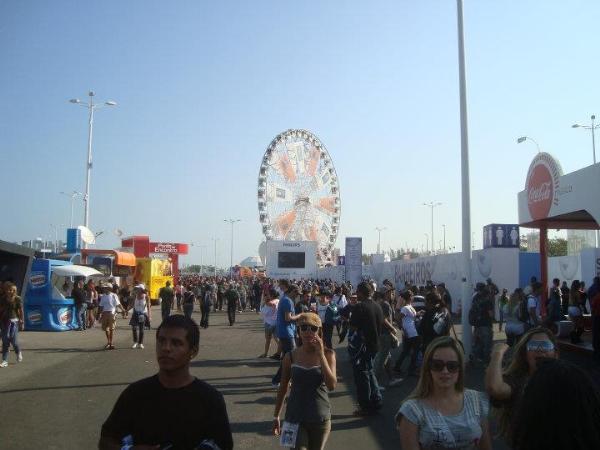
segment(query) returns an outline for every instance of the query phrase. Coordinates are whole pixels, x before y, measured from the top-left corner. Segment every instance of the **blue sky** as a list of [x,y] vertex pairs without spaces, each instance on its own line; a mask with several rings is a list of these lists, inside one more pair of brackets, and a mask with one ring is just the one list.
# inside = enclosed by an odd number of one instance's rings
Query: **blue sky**
[[[112,231],[118,227],[128,234],[147,234],[157,241],[195,243],[187,263],[200,261],[200,245],[208,245],[204,260],[212,263],[212,237],[219,238],[219,266],[229,263],[229,227],[222,219],[237,218],[234,260],[255,254],[262,237],[256,205],[257,174],[263,153],[273,137],[289,128],[305,128],[316,134],[329,150],[340,180],[342,215],[337,246],[343,247],[345,236],[363,236],[365,251],[375,251],[378,227],[388,227],[382,234],[382,247],[422,247],[430,228],[430,212],[422,202],[444,202],[436,211],[436,248],[446,224],[446,245],[460,247],[460,143],[455,1],[449,0],[412,1],[180,1],[171,3],[143,1],[5,1],[0,4],[0,152],[4,169],[0,183],[7,212],[0,224],[0,239],[15,241],[54,235],[51,226],[69,224],[69,200],[58,192],[84,189],[87,136],[87,111],[67,102],[72,97],[84,98],[91,88],[100,100],[116,100],[118,108],[99,110],[95,116],[90,228],[105,231],[97,246],[112,247],[119,245]],[[593,1],[504,1],[465,1],[465,7],[472,216],[476,247],[480,247],[483,224],[517,222],[517,192],[523,189],[528,166],[537,149],[531,142],[516,145],[516,138],[526,134],[559,159],[566,173],[592,163],[591,134],[569,127],[600,111],[597,43],[600,3]],[[76,218],[84,216],[81,202],[76,203]]]

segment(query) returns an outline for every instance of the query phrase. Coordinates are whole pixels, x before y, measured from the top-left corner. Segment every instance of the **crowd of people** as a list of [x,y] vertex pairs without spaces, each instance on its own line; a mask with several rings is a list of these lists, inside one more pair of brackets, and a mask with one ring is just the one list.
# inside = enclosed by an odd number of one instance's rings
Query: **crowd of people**
[[[276,358],[280,365],[271,380],[276,391],[272,430],[283,446],[299,449],[324,449],[332,430],[330,392],[337,388],[338,355],[345,340],[354,382],[357,405],[352,416],[362,418],[380,415],[387,389],[416,382],[416,387],[400,404],[395,420],[403,449],[491,449],[492,434],[499,435],[515,450],[600,448],[600,395],[598,387],[585,371],[559,358],[556,324],[568,316],[573,323],[572,342],[582,337],[578,319],[588,307],[596,319],[600,305],[600,277],[586,290],[576,282],[567,291],[555,279],[544,308],[541,304],[542,285],[533,278],[529,285],[510,294],[489,281],[476,284],[468,316],[473,332],[473,350],[467,359],[453,323],[452,298],[443,283],[418,286],[406,282],[400,291],[387,279],[379,286],[372,280],[364,280],[357,285],[321,280],[234,279],[185,275],[175,287],[168,282],[160,290],[162,322],[155,333],[159,373],[126,387],[102,428],[99,448],[133,448],[140,445],[169,445],[173,448],[224,449],[234,448],[225,402],[220,392],[190,374],[190,363],[198,354],[201,328],[209,328],[211,313],[225,310],[229,325],[234,327],[237,313],[260,314],[264,327],[264,343],[257,358]],[[134,348],[143,349],[144,331],[150,327],[152,311],[147,287],[136,282],[130,291],[107,282],[98,284],[76,281],[71,293],[76,305],[79,326],[82,331],[99,321],[106,334],[106,349],[113,349],[116,314],[130,321]],[[11,344],[19,361],[23,358],[18,343],[18,331],[23,329],[23,306],[13,283],[4,283],[0,292],[0,323],[4,364]],[[469,364],[485,368],[484,391],[469,389],[465,375]],[[493,343],[493,324],[506,333],[506,342]],[[198,307],[201,317],[199,326],[191,317]],[[570,414],[547,415],[557,407]]]

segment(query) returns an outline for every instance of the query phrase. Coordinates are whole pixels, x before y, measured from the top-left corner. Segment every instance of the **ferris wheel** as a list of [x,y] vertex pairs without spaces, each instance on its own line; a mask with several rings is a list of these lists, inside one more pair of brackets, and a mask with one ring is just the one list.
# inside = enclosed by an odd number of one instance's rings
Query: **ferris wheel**
[[329,261],[338,234],[341,206],[338,179],[333,163],[325,147],[314,134],[305,130],[294,130],[290,129],[276,136],[269,145],[262,159],[258,179],[258,203],[259,217],[265,238],[279,240],[305,240],[317,242],[317,257],[320,262]]

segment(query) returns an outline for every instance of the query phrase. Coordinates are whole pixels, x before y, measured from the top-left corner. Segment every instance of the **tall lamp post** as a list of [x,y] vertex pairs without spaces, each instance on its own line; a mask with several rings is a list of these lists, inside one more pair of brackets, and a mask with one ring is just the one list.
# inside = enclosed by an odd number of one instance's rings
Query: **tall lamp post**
[[446,251],[446,225],[444,224],[442,224],[443,232],[443,248],[444,254]]
[[434,235],[434,208],[443,204],[440,202],[432,202],[434,201],[427,203],[423,203],[423,205],[431,208],[431,237],[432,249],[432,253],[436,253],[434,248],[435,244]]
[[217,238],[211,238],[211,239],[214,243],[214,275],[216,278],[217,272],[217,242],[220,240]]
[[[595,115],[591,115],[591,125],[582,125],[577,123],[572,125],[572,128],[582,128],[591,131],[592,140],[593,158],[593,163],[596,164],[595,141],[595,131],[600,125],[600,124],[595,124]],[[595,237],[595,247],[597,247],[600,242],[600,234],[599,230],[596,230]]]
[[231,227],[231,243],[230,264],[230,279],[232,278],[233,262],[233,240],[234,236],[233,233],[234,227],[234,223],[242,221],[239,219],[224,219],[224,221],[230,223]]
[[471,263],[471,230],[470,197],[469,155],[468,136],[468,128],[466,82],[465,54],[463,20],[463,0],[457,0],[458,59],[461,138],[461,183],[462,213],[462,250],[463,274],[462,307],[461,319],[463,334],[462,336],[465,354],[470,356],[472,336],[471,328],[468,324],[468,315],[471,305],[472,282]]
[[381,232],[387,229],[386,227],[381,227],[383,228],[376,227],[375,230],[378,231],[378,241],[377,250],[377,254],[380,254],[381,233]]
[[[93,103],[95,94],[92,90],[88,92],[89,100],[87,103],[75,98],[68,101],[73,104],[87,108],[89,112],[88,146],[88,154],[86,168],[86,188],[84,196],[85,207],[84,220],[84,226],[89,228],[89,202],[90,180],[92,165],[92,144],[94,111],[105,106],[110,106],[112,107],[117,105],[117,103],[113,101],[107,101],[102,104]],[[87,248],[87,244],[84,243],[84,248]]]
[[581,128],[592,131],[591,132],[592,139],[593,157],[593,163],[596,164],[595,142],[595,129],[599,128],[600,124],[595,124],[595,115],[591,115],[591,125],[582,125],[577,123],[572,125],[572,128]]
[[70,228],[73,228],[73,221],[74,203],[74,199],[78,196],[83,196],[85,195],[78,191],[73,190],[72,193],[68,193],[61,191],[60,194],[63,195],[67,196],[71,198],[70,205],[71,206],[70,213]]

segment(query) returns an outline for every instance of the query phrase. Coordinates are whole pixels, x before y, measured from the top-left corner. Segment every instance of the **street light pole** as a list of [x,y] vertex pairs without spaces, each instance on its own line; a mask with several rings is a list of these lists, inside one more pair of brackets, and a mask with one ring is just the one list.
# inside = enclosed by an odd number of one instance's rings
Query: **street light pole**
[[67,196],[71,198],[70,205],[71,206],[70,213],[70,228],[73,228],[73,222],[74,204],[74,200],[78,195],[82,196],[84,195],[80,192],[74,190],[71,194],[61,191],[60,194]]
[[217,272],[217,241],[220,239],[216,238],[211,238],[211,239],[214,243],[214,275],[216,278]]
[[471,305],[472,280],[471,267],[471,230],[470,197],[469,155],[468,136],[468,128],[466,84],[465,52],[463,22],[463,0],[457,0],[457,16],[459,79],[460,113],[461,135],[461,164],[462,208],[462,243],[463,275],[462,308],[461,319],[463,335],[462,334],[465,355],[471,355],[472,330],[468,323],[468,315]]
[[444,224],[442,224],[443,232],[443,248],[444,254],[446,251],[446,225]]
[[[572,128],[581,128],[591,130],[592,139],[593,157],[593,163],[596,164],[595,140],[595,129],[600,127],[600,124],[595,124],[595,115],[591,115],[591,125],[582,125],[577,123],[572,125]],[[595,238],[595,247],[597,248],[600,241],[600,232],[596,229]]]
[[380,248],[381,236],[381,232],[387,229],[386,227],[381,228],[377,227],[376,226],[376,231],[378,231],[378,241],[377,250],[377,254],[380,254]]
[[234,234],[233,236],[234,223],[242,221],[239,219],[224,219],[224,221],[230,223],[231,227],[231,242],[230,263],[230,279],[232,279],[233,261],[233,244]]
[[[84,208],[84,226],[89,228],[89,207],[90,187],[92,163],[92,147],[93,125],[94,112],[95,110],[105,106],[116,106],[116,102],[112,101],[107,101],[102,104],[95,104],[93,100],[95,94],[92,90],[88,92],[89,100],[87,104],[78,99],[71,99],[70,102],[89,109],[88,146],[86,172],[86,188],[84,196],[85,207]],[[83,243],[84,248],[87,248],[87,244]]]
[[432,253],[435,253],[434,244],[435,243],[434,236],[434,208],[443,204],[440,202],[432,202],[434,201],[427,203],[423,203],[424,206],[427,206],[431,208],[431,235],[432,249]]

